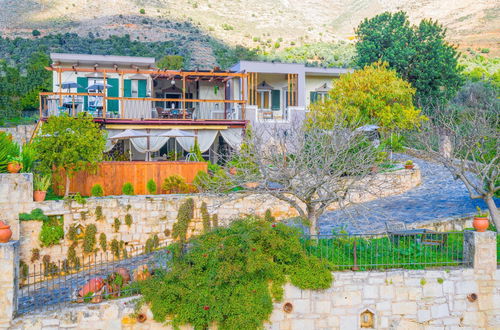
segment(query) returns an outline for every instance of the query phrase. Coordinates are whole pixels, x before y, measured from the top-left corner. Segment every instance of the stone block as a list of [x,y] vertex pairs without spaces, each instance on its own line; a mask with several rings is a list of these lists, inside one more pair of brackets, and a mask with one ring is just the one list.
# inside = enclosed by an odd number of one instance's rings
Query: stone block
[[308,299],[295,299],[294,301],[293,299],[293,304],[294,308],[293,309],[294,313],[299,313],[303,314],[310,313],[311,309],[311,301]]
[[428,283],[423,286],[423,297],[438,297],[443,296],[443,290],[442,285],[441,285],[438,283]]
[[392,304],[392,308],[393,314],[399,314],[403,315],[408,314],[416,314],[417,312],[417,304],[414,302],[396,302]]
[[315,324],[313,319],[296,319],[291,321],[291,329],[294,330],[300,330],[311,329],[315,329]]
[[365,285],[362,287],[363,295],[363,299],[376,299],[379,297],[378,290],[378,286],[372,285]]
[[449,310],[448,304],[441,304],[439,305],[432,305],[431,308],[431,314],[433,319],[444,318],[442,317],[447,317],[450,315]]
[[428,321],[431,319],[431,314],[429,310],[418,310],[417,315],[417,321],[421,323]]
[[315,301],[314,304],[314,311],[315,313],[324,314],[330,313],[331,309],[331,301],[327,300],[324,300],[320,301]]
[[339,325],[339,329],[342,330],[353,330],[358,329],[358,321],[359,321],[357,316],[352,316],[348,315],[350,316],[340,316]]

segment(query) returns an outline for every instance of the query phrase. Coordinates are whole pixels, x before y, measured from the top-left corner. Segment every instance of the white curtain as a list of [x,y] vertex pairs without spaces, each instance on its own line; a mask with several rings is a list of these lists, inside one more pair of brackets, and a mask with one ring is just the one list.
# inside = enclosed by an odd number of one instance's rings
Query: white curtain
[[198,144],[202,153],[206,152],[212,145],[219,132],[218,130],[199,130],[198,133]]
[[[176,140],[179,144],[185,151],[189,152],[194,145],[195,138],[193,137],[177,137]],[[194,130],[181,130],[194,135]]]
[[129,119],[142,119],[140,118],[148,119],[152,118],[152,101],[125,100],[123,101],[124,105],[124,118]]
[[242,133],[243,135],[243,130],[240,128],[231,128],[224,130],[220,130],[220,132],[224,140],[234,149],[238,149],[242,142],[243,138]]
[[108,130],[107,133],[108,134],[105,146],[105,148],[104,152],[109,152],[115,145],[118,141],[119,140],[111,140],[111,136],[112,137],[124,131],[125,130]]
[[[151,137],[147,137],[135,138],[130,139],[135,149],[141,153],[152,152],[158,151],[162,147],[168,142],[169,137],[149,136]],[[150,134],[156,135],[160,134],[164,130],[150,130]],[[147,130],[136,130],[145,134]],[[149,140],[149,149],[148,146],[148,138]]]

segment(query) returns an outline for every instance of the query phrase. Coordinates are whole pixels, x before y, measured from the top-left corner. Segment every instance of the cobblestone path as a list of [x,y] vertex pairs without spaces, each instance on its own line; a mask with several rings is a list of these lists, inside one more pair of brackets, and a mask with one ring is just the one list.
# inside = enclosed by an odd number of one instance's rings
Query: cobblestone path
[[450,173],[443,166],[401,154],[400,158],[404,160],[411,159],[420,167],[422,176],[422,184],[403,194],[383,198],[353,206],[345,209],[330,212],[321,217],[319,221],[321,234],[328,234],[343,227],[350,233],[372,233],[385,231],[385,222],[392,220],[402,221],[406,223],[411,223],[426,220],[465,215],[474,212],[477,206],[487,208],[483,200],[472,200],[462,182],[458,180],[454,180]]

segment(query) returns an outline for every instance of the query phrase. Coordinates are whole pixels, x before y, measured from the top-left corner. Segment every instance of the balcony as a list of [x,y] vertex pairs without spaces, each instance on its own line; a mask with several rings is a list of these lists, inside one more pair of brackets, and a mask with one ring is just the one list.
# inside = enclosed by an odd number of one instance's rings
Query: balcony
[[98,121],[146,121],[150,122],[209,121],[228,121],[237,123],[245,121],[245,100],[221,100],[199,99],[164,98],[109,97],[102,93],[40,93],[40,118],[45,119],[51,116],[65,115],[76,116],[80,113],[84,112],[94,117]]

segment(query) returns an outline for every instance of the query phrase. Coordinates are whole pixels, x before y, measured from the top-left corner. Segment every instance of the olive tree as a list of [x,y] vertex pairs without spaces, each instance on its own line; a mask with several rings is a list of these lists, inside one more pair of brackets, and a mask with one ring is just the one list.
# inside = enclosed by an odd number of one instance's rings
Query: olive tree
[[341,124],[334,124],[330,130],[324,130],[309,123],[294,123],[284,126],[263,124],[246,136],[240,149],[233,154],[225,169],[216,173],[214,178],[207,177],[202,187],[213,192],[229,191],[231,187],[236,187],[247,194],[267,194],[287,203],[296,210],[299,216],[308,223],[311,235],[318,235],[318,218],[333,204],[343,208],[352,202],[352,197],[363,191],[377,192],[371,182],[374,176],[370,174],[376,158],[376,150],[364,136]]
[[42,171],[51,173],[54,171],[64,171],[65,177],[65,196],[69,195],[69,190],[70,178],[79,171],[92,168],[96,163],[102,159],[106,140],[106,133],[93,121],[92,117],[87,116],[82,112],[77,118],[66,116],[52,116],[48,118],[47,122],[42,125],[41,130],[34,142],[40,164]]
[[500,193],[500,161],[499,156],[500,142],[500,114],[496,109],[473,108],[458,110],[435,108],[432,116],[416,136],[417,146],[429,158],[443,165],[456,179],[461,180],[467,189],[472,199],[483,199],[488,207],[491,218],[497,228],[500,228],[500,218],[494,197]]

